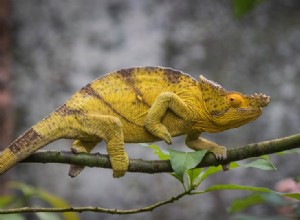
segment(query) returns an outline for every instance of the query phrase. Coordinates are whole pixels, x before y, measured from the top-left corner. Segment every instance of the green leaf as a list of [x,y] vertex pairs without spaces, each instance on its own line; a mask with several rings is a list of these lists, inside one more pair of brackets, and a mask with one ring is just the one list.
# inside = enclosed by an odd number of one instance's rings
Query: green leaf
[[271,161],[270,156],[268,155],[263,155],[259,157],[259,158]]
[[20,214],[9,214],[7,215],[2,215],[0,216],[0,220],[25,220],[25,217]]
[[[61,208],[70,207],[70,206],[67,202],[62,199],[47,192],[43,190],[39,189],[36,190],[38,196],[44,201],[45,201],[53,207],[57,208]],[[62,214],[65,220],[79,220],[79,217],[77,213],[69,212],[62,213]]]
[[286,194],[282,194],[280,195],[284,196],[298,200],[300,200],[300,194],[298,193],[284,193]]
[[267,217],[261,217],[246,215],[241,215],[234,217],[233,220],[286,220],[286,218],[284,217],[273,216]]
[[[196,181],[195,179],[195,184],[198,185],[203,181],[209,176],[214,174],[218,172],[223,172],[223,169],[221,165],[220,165],[216,167],[214,167],[212,166],[206,169],[206,170],[201,173],[197,179]],[[231,162],[230,165],[229,170],[230,170],[240,167],[240,165],[236,162]]]
[[160,149],[157,145],[149,145],[148,147],[154,150],[154,154],[156,154],[160,160],[169,160],[170,158],[170,156],[168,152]]
[[174,150],[169,149],[171,165],[175,173],[182,178],[183,178],[184,173],[188,170],[196,167],[201,161],[207,152],[207,150],[196,151],[192,152],[185,152]]
[[269,160],[263,159],[258,159],[256,160],[244,165],[241,165],[246,168],[252,167],[250,168],[256,168],[262,170],[274,170],[272,171],[276,170],[276,168],[273,163]]
[[216,167],[212,167],[214,166],[208,168],[203,172],[201,174],[197,180],[197,183],[196,184],[198,185],[209,176],[215,173],[222,171],[222,167],[220,165]]
[[177,179],[182,185],[185,189],[185,187],[183,177],[180,176],[175,173],[170,173],[170,175],[171,175]]
[[14,201],[15,197],[16,196],[7,195],[3,195],[5,196],[1,196],[0,199],[0,207],[4,207],[10,204]]
[[219,185],[214,185],[210,187],[209,186],[206,190],[202,191],[202,193],[213,192],[211,191],[226,190],[242,190],[258,192],[267,193],[273,193],[275,192],[267,188],[263,187],[258,187],[248,186],[233,184],[221,184]]
[[[9,185],[10,188],[16,189],[21,191],[25,196],[30,197],[36,196],[37,197],[46,202],[53,207],[58,208],[63,208],[70,207],[70,206],[67,202],[60,198],[49,193],[48,192],[41,189],[36,188],[23,183],[15,182],[10,182]],[[79,220],[78,214],[76,213],[68,212],[70,213],[64,213],[60,214],[64,217],[65,220]]]
[[295,154],[300,154],[300,148],[296,148],[294,149],[288,150],[280,152],[275,153],[278,155]]
[[187,174],[188,180],[188,184],[190,188],[193,187],[197,186],[196,180],[199,176],[202,170],[202,168],[193,168],[195,169],[191,169],[186,172]]
[[236,162],[230,162],[230,170],[240,167],[240,164]]
[[14,189],[21,191],[24,196],[29,197],[33,196],[35,193],[35,191],[33,187],[23,183],[17,182],[9,182],[8,185],[9,188]]
[[229,208],[229,212],[231,213],[235,213],[240,212],[251,206],[261,204],[265,202],[264,198],[261,194],[255,193],[254,193],[250,195],[239,199],[234,200]]
[[234,15],[239,18],[240,17],[244,15],[253,9],[255,6],[264,1],[265,0],[232,0],[233,9],[234,11]]
[[283,193],[277,192],[265,187],[257,187],[241,185],[233,184],[221,184],[217,185],[214,185],[209,187],[203,191],[197,191],[193,193],[196,194],[203,194],[209,192],[223,190],[241,190],[257,192],[262,193],[271,193],[291,198],[298,200],[300,200],[300,193]]
[[250,194],[250,195],[236,200],[232,202],[231,206],[230,206],[229,210],[231,213],[235,213],[243,211],[247,208],[260,204],[264,203],[268,204],[272,204],[274,206],[285,206],[289,204],[287,200],[283,198],[280,193],[272,192],[274,193],[258,193],[257,192]]

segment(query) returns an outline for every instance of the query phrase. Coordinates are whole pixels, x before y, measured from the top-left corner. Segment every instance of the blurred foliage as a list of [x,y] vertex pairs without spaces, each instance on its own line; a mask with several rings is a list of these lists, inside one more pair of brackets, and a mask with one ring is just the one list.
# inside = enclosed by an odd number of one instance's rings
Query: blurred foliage
[[237,199],[232,203],[229,209],[229,213],[240,213],[253,206],[260,205],[271,207],[274,211],[272,216],[264,217],[259,217],[247,215],[239,215],[233,219],[238,220],[254,220],[283,219],[300,219],[300,201],[296,200],[289,199],[272,193],[254,193],[245,197]]
[[253,8],[264,1],[266,0],[232,0],[232,1],[233,10],[235,17],[239,18],[244,15],[251,11]]
[[[46,191],[23,183],[17,182],[8,182],[8,188],[17,191],[14,194],[6,195],[0,197],[0,205],[1,209],[14,208],[18,207],[31,206],[35,206],[36,203],[41,204],[46,204],[52,207],[57,208],[69,207],[70,205],[65,201],[57,196],[53,195]],[[60,214],[52,213],[34,213],[35,219],[44,220],[79,220],[78,213],[64,213]],[[10,214],[6,215],[1,215],[0,220],[26,220],[25,215],[19,214]]]
[[[274,213],[272,216],[264,217],[260,217],[248,215],[243,215],[239,214],[233,219],[238,220],[270,220],[268,219],[277,220],[296,219],[300,219],[300,204],[299,200],[300,182],[300,177],[297,176],[293,178],[287,178],[280,181],[276,183],[275,189],[280,192],[279,194],[269,193],[259,193],[255,192],[249,195],[242,198],[238,198],[232,202],[228,210],[231,214],[242,213],[248,209],[254,206],[261,205],[272,208]],[[289,150],[276,155],[284,155],[292,153],[300,154],[299,150],[293,151]],[[270,163],[270,167],[265,170],[268,170],[272,166]],[[290,195],[287,197],[285,197],[286,194]],[[261,165],[261,162],[257,163]]]
[[[232,184],[223,184],[213,185],[203,190],[199,190],[198,188],[204,180],[210,176],[223,170],[221,166],[205,168],[194,168],[199,164],[206,154],[208,150],[189,152],[185,152],[170,150],[168,152],[162,151],[158,146],[150,145],[148,147],[153,150],[156,155],[162,160],[169,159],[174,170],[173,176],[183,185],[184,190],[190,194],[202,194],[215,191],[234,190],[243,190],[252,192],[251,194],[245,197],[236,199],[227,210],[232,214],[240,213],[246,210],[247,208],[258,205],[268,205],[272,207],[276,210],[278,210],[278,215],[266,218],[259,218],[252,216],[243,215],[235,216],[235,220],[251,220],[286,219],[286,215],[291,216],[296,219],[300,219],[300,194],[297,190],[281,191],[277,188],[280,192],[274,191],[265,187],[257,187]],[[252,168],[264,171],[277,171],[269,156],[265,155],[258,158],[254,158],[245,164],[240,164],[236,162],[230,163],[230,169],[243,168]],[[292,182],[298,183],[299,177],[296,177]],[[291,152],[287,152],[280,155],[284,155]]]

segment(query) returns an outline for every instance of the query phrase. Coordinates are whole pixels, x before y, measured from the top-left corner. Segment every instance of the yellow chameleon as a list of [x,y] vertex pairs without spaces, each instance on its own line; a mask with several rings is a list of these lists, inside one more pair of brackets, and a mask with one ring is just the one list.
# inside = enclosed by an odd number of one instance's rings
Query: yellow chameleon
[[[269,102],[269,97],[262,94],[246,95],[236,92],[227,91],[217,84],[208,80],[201,75],[198,81],[183,72],[163,67],[134,67],[132,68],[124,69],[101,76],[84,87],[51,114],[33,126],[6,148],[0,155],[0,174],[2,174],[18,162],[49,143],[61,138],[74,139],[72,151],[76,153],[89,152],[103,139],[106,143],[107,149],[112,167],[114,177],[122,177],[128,169],[128,156],[124,149],[124,143],[131,143],[150,142],[163,140],[170,145],[174,136],[186,135],[186,145],[193,150],[208,149],[213,153],[217,159],[226,159],[226,148],[217,144],[199,137],[202,132],[218,132],[243,125],[261,116],[262,110]],[[70,175],[75,177],[84,168],[71,164]]]

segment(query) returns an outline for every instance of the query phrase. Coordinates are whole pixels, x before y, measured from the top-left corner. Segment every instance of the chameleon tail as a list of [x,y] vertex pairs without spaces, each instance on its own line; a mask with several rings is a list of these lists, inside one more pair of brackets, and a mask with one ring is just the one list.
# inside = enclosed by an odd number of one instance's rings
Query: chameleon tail
[[61,137],[61,129],[59,129],[60,125],[58,118],[56,113],[52,113],[46,118],[39,122],[28,130],[6,148],[0,155],[0,174],[4,173],[18,162],[26,158],[31,154],[41,148],[57,139]]

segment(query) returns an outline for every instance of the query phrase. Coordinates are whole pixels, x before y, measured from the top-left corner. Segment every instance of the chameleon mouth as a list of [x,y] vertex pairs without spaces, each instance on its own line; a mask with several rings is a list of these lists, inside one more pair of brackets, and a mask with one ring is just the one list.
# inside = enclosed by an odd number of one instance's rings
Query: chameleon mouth
[[[245,108],[237,108],[230,110],[236,113],[234,114],[243,114],[244,116],[249,115],[260,115],[262,112],[262,107],[249,107]],[[211,112],[211,115],[215,117],[221,117],[229,111],[229,109],[226,109],[220,112],[216,111]]]
[[254,107],[250,107],[246,108],[240,108],[234,109],[234,111],[240,113],[244,115],[257,115],[255,114],[260,115],[262,112],[262,107],[258,107],[252,108]]

